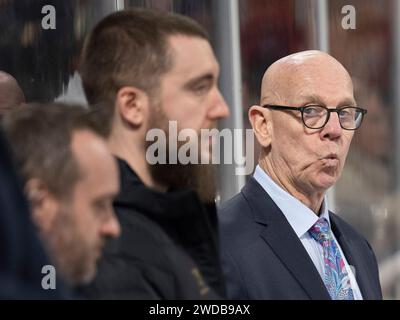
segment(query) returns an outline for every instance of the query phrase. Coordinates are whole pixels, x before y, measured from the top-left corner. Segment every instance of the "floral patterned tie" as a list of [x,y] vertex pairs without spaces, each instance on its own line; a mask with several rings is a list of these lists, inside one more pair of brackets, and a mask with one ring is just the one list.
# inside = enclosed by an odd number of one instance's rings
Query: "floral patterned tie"
[[325,264],[323,281],[330,295],[333,300],[354,300],[353,291],[350,284],[350,280],[346,270],[344,260],[336,243],[332,236],[332,234],[329,229],[329,225],[326,219],[322,218],[317,221],[310,229],[309,232],[314,239],[323,246],[324,264]]

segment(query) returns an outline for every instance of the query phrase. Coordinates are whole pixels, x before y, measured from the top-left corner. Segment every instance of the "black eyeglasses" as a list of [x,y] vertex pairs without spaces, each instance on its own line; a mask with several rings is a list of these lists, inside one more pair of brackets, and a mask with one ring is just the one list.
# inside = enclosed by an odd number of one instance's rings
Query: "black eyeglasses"
[[365,109],[357,107],[328,108],[323,106],[317,105],[309,105],[301,107],[282,106],[278,105],[272,105],[266,104],[261,107],[268,108],[274,110],[293,110],[301,112],[302,120],[304,124],[307,128],[314,129],[320,129],[324,127],[329,120],[331,112],[336,112],[338,115],[340,125],[342,129],[349,130],[355,130],[359,128],[362,122],[364,115],[368,112]]

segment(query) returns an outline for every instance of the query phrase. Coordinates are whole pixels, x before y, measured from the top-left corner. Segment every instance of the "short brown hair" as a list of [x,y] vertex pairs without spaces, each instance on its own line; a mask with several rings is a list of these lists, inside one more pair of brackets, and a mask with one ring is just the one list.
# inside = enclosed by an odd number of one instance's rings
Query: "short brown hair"
[[80,173],[79,166],[75,158],[71,149],[71,144],[72,134],[77,130],[82,129],[88,129],[93,130],[88,119],[87,121],[86,111],[83,107],[75,105],[69,105],[57,103],[50,103],[48,104],[28,104],[21,108],[12,111],[5,115],[2,122],[4,131],[10,143],[16,163],[21,175],[25,182],[33,178],[37,178],[44,182],[49,190],[58,197],[68,197],[71,193],[74,186],[80,177]]
[[170,70],[173,64],[173,60],[169,53],[167,42],[168,37],[174,35],[184,35],[194,37],[198,37],[209,40],[207,33],[198,23],[187,17],[177,14],[141,9],[131,9],[117,12],[108,16],[98,23],[86,39],[81,57],[80,72],[86,96],[90,104],[105,107],[110,111],[104,114],[103,125],[110,126],[113,110],[114,101],[117,93],[120,88],[127,85],[134,86],[150,94],[159,87],[159,80],[160,76]]

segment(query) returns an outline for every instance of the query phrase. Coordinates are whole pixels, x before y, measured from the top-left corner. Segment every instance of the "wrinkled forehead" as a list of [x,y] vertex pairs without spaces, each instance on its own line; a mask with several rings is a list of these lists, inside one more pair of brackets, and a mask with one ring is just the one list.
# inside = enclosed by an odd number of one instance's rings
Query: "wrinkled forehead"
[[354,98],[352,81],[350,76],[343,66],[331,57],[323,56],[301,61],[291,61],[281,64],[272,75],[270,81],[276,85],[266,87],[266,90],[273,90],[275,97],[279,98],[279,103],[283,103],[291,105],[301,105],[309,103],[317,103],[333,107],[342,104],[355,104]]

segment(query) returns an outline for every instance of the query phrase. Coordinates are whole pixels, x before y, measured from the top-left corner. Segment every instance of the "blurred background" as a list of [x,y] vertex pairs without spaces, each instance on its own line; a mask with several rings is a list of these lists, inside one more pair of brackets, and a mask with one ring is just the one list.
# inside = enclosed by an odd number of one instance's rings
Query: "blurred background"
[[[250,128],[247,116],[248,107],[259,102],[259,94],[261,79],[266,68],[274,61],[293,52],[310,49],[326,50],[339,60],[349,70],[355,85],[355,94],[358,105],[367,109],[368,113],[361,128],[356,132],[342,177],[329,195],[330,207],[359,230],[368,240],[376,252],[379,263],[383,291],[385,299],[400,299],[400,110],[397,106],[400,102],[400,32],[400,3],[396,0],[164,0],[0,0],[0,69],[13,75],[22,87],[28,102],[38,101],[43,102],[56,100],[68,102],[86,103],[77,72],[80,52],[85,35],[101,18],[114,11],[132,7],[144,7],[177,12],[191,16],[208,30],[221,65],[221,89],[231,109],[232,117],[220,124],[221,128],[242,129]],[[226,200],[239,191],[248,177],[235,175],[235,165],[219,165],[219,200]],[[43,30],[41,24],[44,15],[41,11],[44,5],[53,5],[56,10],[56,29]],[[356,28],[345,30],[342,26],[342,19],[347,15],[341,11],[345,5],[353,5],[356,15]],[[245,146],[244,142],[234,151],[243,154]],[[257,161],[258,147],[253,158]]]

